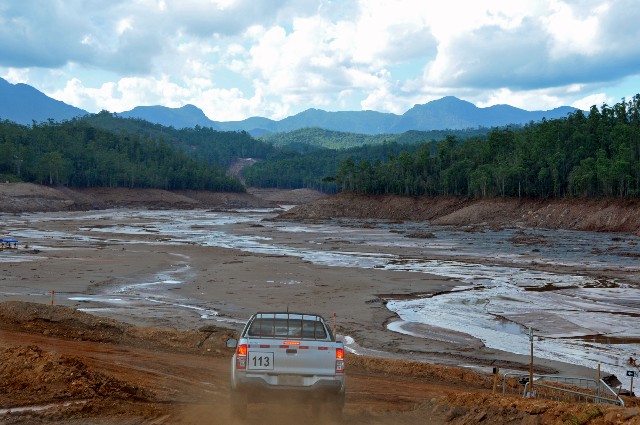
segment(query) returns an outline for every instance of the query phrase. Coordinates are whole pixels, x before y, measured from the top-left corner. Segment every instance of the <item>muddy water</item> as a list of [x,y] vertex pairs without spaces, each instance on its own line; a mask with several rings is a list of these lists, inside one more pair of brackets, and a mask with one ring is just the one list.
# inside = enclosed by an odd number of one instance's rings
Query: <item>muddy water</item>
[[[403,320],[390,324],[390,330],[420,336],[447,335],[471,335],[489,347],[525,355],[530,349],[529,326],[534,329],[535,356],[596,368],[599,362],[605,372],[614,373],[628,387],[625,376],[627,358],[640,356],[640,238],[630,235],[526,229],[458,229],[414,223],[394,223],[350,220],[305,224],[268,221],[275,213],[267,210],[218,213],[199,211],[187,213],[168,211],[113,211],[67,215],[29,215],[7,219],[5,225],[14,237],[38,240],[44,236],[30,226],[29,221],[62,219],[97,220],[108,218],[111,225],[80,227],[78,232],[45,236],[69,240],[101,240],[122,235],[122,241],[136,241],[136,235],[160,235],[170,244],[195,244],[237,249],[254,253],[294,256],[321,265],[429,273],[455,279],[461,284],[451,292],[411,299],[389,299],[387,306]],[[90,300],[110,309],[130,309],[133,304],[144,314],[166,315],[170,311],[187,309],[202,317],[217,319],[217,313],[195,300],[175,299],[169,289],[188,279],[191,272],[187,259],[177,258],[171,269],[160,270],[146,281],[122,284]],[[290,235],[302,236],[306,243],[292,247]],[[1,253],[0,262],[15,261],[14,255]],[[77,293],[69,298],[80,301],[88,299]]]

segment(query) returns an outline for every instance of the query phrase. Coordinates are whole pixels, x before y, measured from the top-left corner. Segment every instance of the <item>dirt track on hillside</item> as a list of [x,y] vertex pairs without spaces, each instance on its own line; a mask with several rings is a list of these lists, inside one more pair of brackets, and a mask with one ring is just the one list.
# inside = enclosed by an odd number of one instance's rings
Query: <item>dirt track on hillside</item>
[[[0,424],[233,424],[238,422],[229,416],[228,405],[229,395],[228,372],[230,353],[223,344],[230,331],[214,327],[188,332],[155,328],[143,328],[91,316],[66,307],[6,301],[0,305]],[[627,398],[627,404],[635,407],[620,408],[524,399],[491,394],[492,377],[475,371],[408,361],[375,359],[358,356],[347,356],[348,390],[343,422],[357,424],[412,424],[427,421],[432,424],[559,424],[563,423],[616,424],[640,424],[640,404]],[[326,419],[314,417],[308,406],[283,403],[279,406],[253,405],[249,408],[249,422],[256,420],[263,424],[281,424],[292,418],[297,422],[328,424]],[[16,409],[29,406],[42,409],[38,410]]]

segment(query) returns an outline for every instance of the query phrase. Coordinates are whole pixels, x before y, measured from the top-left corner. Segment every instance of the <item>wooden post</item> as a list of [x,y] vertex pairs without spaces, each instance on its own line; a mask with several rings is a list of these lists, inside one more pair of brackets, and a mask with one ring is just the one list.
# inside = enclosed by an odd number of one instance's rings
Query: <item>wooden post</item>
[[493,394],[497,393],[496,392],[498,377],[499,373],[499,369],[498,367],[494,367],[493,370],[494,375],[493,390]]
[[535,395],[533,380],[533,363],[534,359],[533,354],[533,331],[532,327],[529,327],[530,350],[530,362],[529,385],[529,397],[534,397]]
[[597,396],[600,397],[600,391],[601,373],[601,365],[602,364],[598,363],[597,374]]
[[54,292],[56,291],[52,290],[51,291],[51,305],[54,305]]
[[634,375],[631,376],[630,385],[630,396],[633,396],[633,385]]

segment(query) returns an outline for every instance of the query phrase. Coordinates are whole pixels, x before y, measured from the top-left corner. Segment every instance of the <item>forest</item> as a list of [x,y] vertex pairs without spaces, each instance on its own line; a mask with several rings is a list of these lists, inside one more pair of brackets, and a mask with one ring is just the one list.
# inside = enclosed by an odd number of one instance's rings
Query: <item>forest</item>
[[238,158],[252,158],[258,161],[243,171],[246,184],[257,187],[311,188],[330,193],[349,191],[367,194],[432,195],[551,198],[572,197],[635,197],[640,195],[640,94],[611,106],[592,107],[588,113],[578,110],[561,119],[545,120],[520,126],[445,132],[408,132],[396,135],[367,136],[316,129],[306,129],[256,140],[245,132],[226,132],[200,127],[179,130],[137,119],[123,118],[106,111],[59,123],[51,121],[26,126],[7,121],[0,122],[0,181],[22,181],[51,185],[213,190],[218,191],[244,191],[245,187],[238,179],[225,175],[226,168]]
[[357,159],[365,162],[382,161],[401,153],[413,152],[419,145],[415,144],[403,145],[396,142],[386,142],[381,144],[360,146],[349,149],[335,149],[319,148],[314,146],[293,144],[279,149],[278,152],[244,170],[243,174],[246,182],[249,186],[287,189],[304,188],[309,188],[329,193],[336,193],[338,188],[335,177],[342,161]]
[[[160,129],[169,133],[161,137],[151,131],[146,132],[118,130],[117,125],[128,125],[127,120],[118,119],[107,113],[100,113],[92,119],[105,122],[110,122],[113,128],[108,130],[85,119],[76,119],[59,123],[52,121],[25,126],[6,121],[0,122],[0,181],[20,181],[51,185],[63,185],[73,187],[114,187],[184,189],[242,192],[246,189],[238,179],[226,176],[222,165],[199,158],[200,153],[189,153],[186,147],[190,139],[187,134],[184,138],[187,142],[178,143],[167,141],[176,129]],[[190,148],[197,152],[199,131],[194,129],[191,137],[194,141]],[[227,135],[231,138],[243,137],[234,133]],[[217,144],[227,147],[233,143],[226,142]],[[210,150],[213,143],[206,143]],[[153,125],[149,124],[149,131]]]
[[376,145],[391,142],[396,142],[400,144],[413,144],[428,141],[437,141],[442,140],[451,135],[464,139],[474,136],[485,136],[491,128],[480,127],[471,129],[457,130],[440,130],[422,131],[412,130],[396,134],[380,134],[376,135],[351,133],[315,128],[305,128],[283,133],[272,133],[258,138],[277,147],[286,146],[290,147],[303,146],[312,146],[340,150],[359,147],[365,145]]
[[404,152],[385,161],[356,160],[349,158],[342,161],[335,176],[338,190],[369,194],[432,195],[448,195],[482,197],[521,197],[544,198],[579,197],[583,198],[604,197],[634,197],[640,195],[640,95],[635,95],[631,100],[619,102],[613,106],[591,107],[588,115],[578,110],[565,118],[531,123],[519,129],[507,128],[495,128],[485,137],[472,137],[462,140],[450,135],[444,141],[421,144],[415,152]]
[[434,143],[452,136],[462,139],[474,136],[481,137],[489,133],[491,129],[485,128],[458,130],[409,131],[397,134],[370,135],[340,132],[316,128],[307,128],[284,133],[276,133],[259,138],[276,146],[278,149],[263,160],[244,170],[244,175],[247,185],[258,187],[272,187],[285,189],[302,188],[309,188],[329,193],[335,193],[338,189],[335,178],[342,161],[350,160],[355,162],[364,161],[370,162],[385,161],[403,152],[410,153],[415,151],[420,144],[430,141]]

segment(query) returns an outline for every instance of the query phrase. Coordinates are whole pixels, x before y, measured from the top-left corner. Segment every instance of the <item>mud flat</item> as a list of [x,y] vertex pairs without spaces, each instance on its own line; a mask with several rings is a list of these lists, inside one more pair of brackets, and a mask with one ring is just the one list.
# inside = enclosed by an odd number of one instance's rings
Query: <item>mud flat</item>
[[[6,215],[2,217],[2,231],[18,237],[29,249],[18,255],[0,257],[2,269],[0,300],[17,300],[48,303],[54,290],[55,303],[135,324],[191,330],[214,323],[236,329],[255,311],[275,309],[312,310],[329,317],[336,313],[338,332],[354,341],[351,349],[361,354],[413,359],[490,370],[495,366],[505,369],[528,370],[528,355],[488,346],[483,340],[461,329],[449,329],[406,319],[402,321],[398,301],[414,302],[440,294],[459,294],[460,287],[468,284],[461,275],[436,267],[433,273],[409,267],[397,257],[424,251],[423,241],[397,242],[398,230],[390,229],[383,223],[372,223],[363,237],[362,226],[319,226],[312,228],[294,223],[263,221],[276,213],[242,211],[235,213],[219,213],[202,210],[178,211],[107,210],[88,212]],[[593,376],[594,367],[568,360],[560,361],[548,357],[536,359],[536,372]],[[477,257],[468,263],[470,254],[462,252],[448,259],[449,243],[440,236],[429,240],[438,264],[471,264],[475,275],[481,272]],[[572,269],[572,265],[540,264],[539,268]],[[490,268],[485,273],[495,273],[502,269]],[[391,312],[389,302],[396,306]]]

